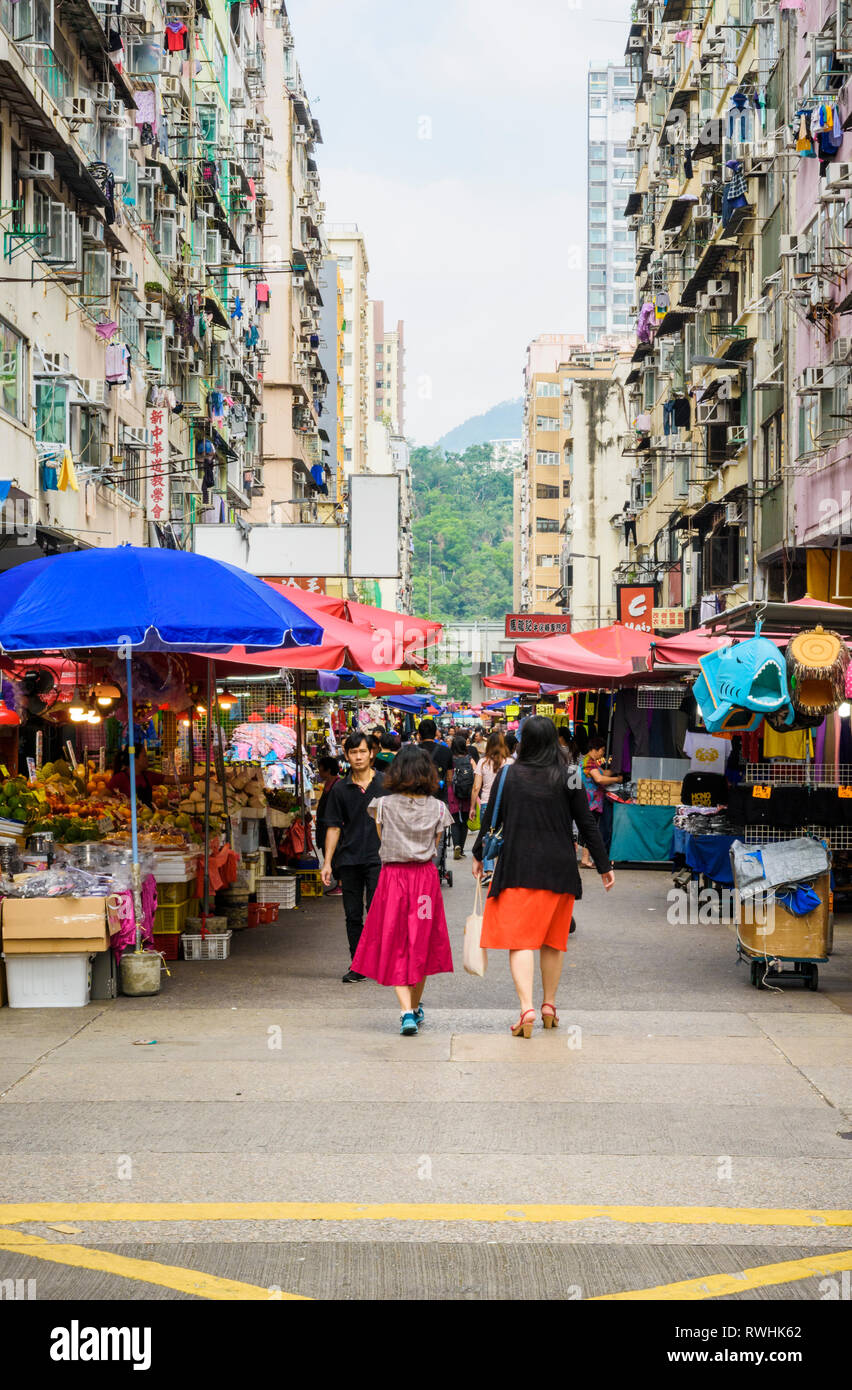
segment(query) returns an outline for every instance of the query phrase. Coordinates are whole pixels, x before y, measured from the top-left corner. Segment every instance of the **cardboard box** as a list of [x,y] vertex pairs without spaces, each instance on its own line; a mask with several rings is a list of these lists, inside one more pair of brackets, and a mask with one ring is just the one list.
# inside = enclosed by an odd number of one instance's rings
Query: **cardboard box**
[[755,912],[749,913],[747,906],[737,894],[738,935],[748,955],[761,957],[765,955],[788,959],[822,960],[830,955],[833,943],[830,876],[827,872],[814,882],[815,891],[821,900],[820,906],[805,916],[797,918],[778,902],[774,904],[767,922]]
[[5,955],[88,954],[106,950],[109,945],[109,938],[105,898],[32,898],[28,899],[6,899],[3,904],[2,923],[2,942]]

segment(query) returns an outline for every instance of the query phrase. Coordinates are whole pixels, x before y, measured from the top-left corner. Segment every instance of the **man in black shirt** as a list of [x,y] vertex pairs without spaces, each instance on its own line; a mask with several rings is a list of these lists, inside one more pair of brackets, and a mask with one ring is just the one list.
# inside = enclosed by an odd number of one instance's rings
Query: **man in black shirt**
[[449,770],[452,765],[452,755],[449,748],[445,744],[436,742],[437,726],[434,719],[426,718],[419,724],[419,738],[420,744],[427,752],[438,769],[439,785],[438,798],[446,802],[448,796],[447,789]]
[[[377,886],[380,869],[380,843],[375,823],[366,811],[370,802],[383,794],[383,777],[373,771],[370,739],[362,730],[349,735],[344,746],[351,770],[349,776],[334,783],[325,812],[325,856],[321,879],[327,888],[334,876],[339,880],[342,891],[350,958],[354,957],[363,928],[365,909],[369,910]],[[365,977],[350,969],[342,979],[343,983],[361,982]]]

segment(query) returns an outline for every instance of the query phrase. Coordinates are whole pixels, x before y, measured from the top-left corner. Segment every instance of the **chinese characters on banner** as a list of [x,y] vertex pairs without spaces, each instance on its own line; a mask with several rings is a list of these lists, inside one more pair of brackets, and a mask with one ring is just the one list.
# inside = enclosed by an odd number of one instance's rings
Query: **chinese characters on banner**
[[652,625],[655,631],[664,631],[685,630],[685,612],[683,608],[672,607],[668,608],[653,608]]
[[571,633],[571,615],[507,614],[506,619],[505,634],[506,638],[517,637],[542,637]]
[[169,453],[168,426],[168,413],[164,409],[152,408],[147,411],[146,423],[150,445],[147,458],[146,516],[149,520],[157,522],[168,520],[169,514],[168,475]]

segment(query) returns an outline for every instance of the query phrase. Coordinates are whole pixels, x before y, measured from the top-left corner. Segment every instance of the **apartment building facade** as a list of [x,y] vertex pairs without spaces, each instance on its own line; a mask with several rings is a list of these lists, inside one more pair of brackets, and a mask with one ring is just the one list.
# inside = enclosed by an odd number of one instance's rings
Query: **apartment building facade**
[[263,154],[267,135],[264,23],[260,11],[203,0],[166,10],[152,0],[129,0],[118,14],[115,7],[79,0],[58,7],[46,0],[0,6],[0,202],[2,206],[4,273],[0,294],[0,331],[4,340],[0,433],[8,495],[24,506],[34,528],[25,546],[3,533],[3,565],[77,546],[125,541],[191,548],[196,525],[244,516],[262,487],[262,431],[265,293],[261,245],[268,203]]
[[634,236],[622,217],[623,202],[632,180],[632,160],[627,144],[633,122],[635,88],[630,65],[610,63],[590,67],[587,82],[587,170],[588,174],[587,243],[587,342],[592,343],[604,338],[627,334],[632,326],[630,321]]
[[405,346],[404,323],[400,319],[392,329],[387,328],[385,322],[384,303],[380,301],[371,301],[373,329],[372,336],[372,360],[373,418],[383,420],[394,435],[405,436]]
[[344,469],[346,474],[366,472],[367,467],[368,425],[370,418],[370,368],[372,335],[369,310],[368,287],[369,263],[364,236],[356,224],[336,224],[327,227],[328,250],[337,263],[343,284],[344,334],[343,363],[344,445]]
[[528,346],[524,406],[524,450],[515,485],[515,606],[521,612],[571,614],[572,626],[581,629],[612,621],[615,615],[614,576],[625,555],[623,503],[624,463],[621,453],[628,424],[626,409],[626,380],[630,367],[629,356],[615,343],[591,346],[573,335],[543,335]]
[[637,343],[629,379],[631,432],[626,444],[637,542],[627,557],[632,577],[656,582],[659,604],[684,607],[686,625],[746,597],[794,599],[805,594],[852,602],[845,543],[852,537],[847,468],[852,368],[852,285],[852,140],[849,135],[852,29],[846,7],[804,0],[799,9],[722,0],[689,11],[677,0],[660,9],[639,4],[626,45],[639,91],[631,144],[636,156],[636,180],[624,210],[637,235],[636,300]]

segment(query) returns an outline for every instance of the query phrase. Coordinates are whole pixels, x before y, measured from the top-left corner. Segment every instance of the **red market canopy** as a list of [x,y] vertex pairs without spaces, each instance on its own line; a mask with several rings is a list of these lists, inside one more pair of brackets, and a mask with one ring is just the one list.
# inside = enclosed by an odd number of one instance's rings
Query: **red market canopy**
[[517,645],[515,650],[514,671],[523,678],[540,681],[563,688],[593,688],[617,685],[636,672],[646,669],[653,639],[651,635],[617,624],[605,628],[535,640]]
[[541,686],[539,682],[528,680],[513,676],[502,675],[485,677],[481,680],[483,685],[490,689],[514,693],[534,695],[537,699],[541,692]]
[[[615,623],[609,626],[582,631],[575,631],[571,635],[575,641],[597,655],[616,660],[627,660],[631,661],[635,658],[647,659],[653,639],[653,633],[644,632],[621,623]],[[554,642],[560,639],[546,639]]]
[[438,637],[443,629],[441,623],[364,604],[349,600],[346,604],[346,615],[351,622],[378,630],[385,629],[393,633],[401,624],[402,640],[412,642],[419,638],[422,644]]

